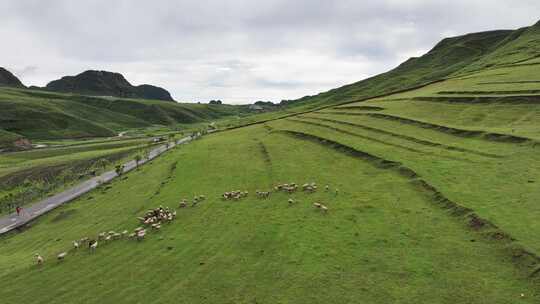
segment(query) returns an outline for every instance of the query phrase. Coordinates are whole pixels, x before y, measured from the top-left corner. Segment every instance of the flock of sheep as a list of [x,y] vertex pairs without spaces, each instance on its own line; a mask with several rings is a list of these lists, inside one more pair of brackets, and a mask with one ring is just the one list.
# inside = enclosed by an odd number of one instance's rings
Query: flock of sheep
[[[137,218],[143,226],[135,228],[131,234],[127,229],[120,232],[111,231],[107,232],[102,232],[98,234],[96,239],[91,239],[87,237],[84,237],[79,240],[73,241],[73,250],[78,250],[79,248],[87,246],[91,253],[95,251],[100,243],[105,244],[109,243],[112,241],[126,238],[140,241],[144,239],[147,233],[147,229],[160,230],[163,222],[170,223],[176,218],[177,213],[176,210],[172,211],[167,207],[159,207],[154,209],[148,210],[146,214],[142,217]],[[40,265],[44,263],[44,258],[39,253],[35,253],[35,259],[37,264]],[[59,261],[63,261],[69,252],[65,251],[58,254],[56,259]]]
[[[221,198],[224,200],[233,200],[237,201],[248,196],[249,192],[247,191],[236,190],[223,193]],[[278,184],[273,187],[274,192],[283,192],[291,194],[299,190],[299,186],[295,183],[289,183],[287,184]],[[317,192],[317,184],[314,182],[303,184],[301,188],[303,192],[312,193]],[[256,190],[256,196],[261,199],[267,199],[273,191],[264,191]],[[323,204],[319,202],[313,203],[314,207],[323,211],[324,212],[328,212],[328,207]],[[293,205],[296,201],[290,197],[288,200],[289,205]],[[325,191],[327,192],[331,191],[329,185],[325,185]],[[335,192],[336,196],[339,192],[339,191],[336,187]]]
[[[148,210],[144,216],[137,218],[142,226],[135,228],[131,234],[127,229],[120,232],[111,231],[99,233],[96,239],[91,239],[87,237],[82,238],[73,242],[73,249],[77,250],[83,246],[87,246],[91,252],[96,251],[99,242],[106,244],[114,240],[122,239],[126,238],[140,241],[144,239],[147,233],[147,229],[158,231],[163,223],[170,223],[176,218],[177,210],[171,210],[167,207],[160,207],[154,209]],[[250,192],[246,191],[234,190],[222,194],[222,200],[233,200],[237,201],[248,196]],[[283,192],[291,194],[297,191],[300,187],[295,183],[279,184],[273,187],[274,192]],[[313,193],[318,190],[316,182],[312,182],[301,185],[302,192]],[[256,190],[256,196],[260,199],[267,199],[273,191],[262,191]],[[199,203],[207,198],[203,195],[197,195],[191,202],[191,207],[195,207]],[[328,207],[319,202],[315,202],[312,206],[324,212],[328,212]],[[37,264],[40,265],[44,263],[44,259],[40,254],[36,253],[35,258]],[[63,261],[69,252],[62,252],[57,255],[57,261]],[[182,199],[177,207],[184,208],[188,206],[188,199]],[[291,205],[296,203],[295,199],[289,198],[287,202]],[[330,187],[326,184],[325,189],[326,193],[330,191]],[[335,196],[339,193],[339,189],[335,189]]]

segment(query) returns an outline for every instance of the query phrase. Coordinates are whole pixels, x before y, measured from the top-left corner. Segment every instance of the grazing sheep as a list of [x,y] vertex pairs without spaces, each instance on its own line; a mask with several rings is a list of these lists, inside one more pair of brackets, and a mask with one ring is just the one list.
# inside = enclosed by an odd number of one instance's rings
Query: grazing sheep
[[143,240],[146,234],[146,230],[143,229],[137,232],[137,240],[139,241]]
[[327,211],[328,213],[328,208],[324,205],[322,205],[321,208],[322,211],[326,213]]
[[136,237],[136,233],[132,233],[128,235],[128,238],[132,239]]
[[325,191],[328,192],[329,190],[329,185],[326,185],[325,187]]
[[79,242],[75,241],[73,241],[73,245],[74,249],[78,249],[79,247]]
[[336,197],[339,193],[339,189],[336,188],[335,191],[335,192]]
[[185,199],[181,201],[179,205],[179,208],[183,208],[187,207],[187,199],[186,201]]
[[247,197],[248,193],[248,191],[246,191],[234,190],[236,191],[226,192],[222,195],[222,199],[225,200],[233,200],[237,201],[241,199],[242,198]]
[[269,197],[270,196],[270,192],[262,191],[258,191],[257,189],[256,193],[259,198],[265,199]]
[[67,252],[61,252],[63,253],[59,253],[57,256],[57,260],[59,261],[63,261],[67,255]]
[[124,230],[123,232],[122,230],[122,236],[124,236],[124,237],[128,234],[128,230]]
[[89,246],[90,250],[92,251],[90,252],[95,252],[96,249],[98,245],[98,241],[97,240],[93,240],[91,242],[90,240]]
[[43,264],[44,260],[42,256],[40,254],[36,253],[35,256],[36,261],[37,265],[39,265]]
[[295,200],[291,198],[288,199],[288,204],[291,205],[293,205],[295,202]]
[[102,240],[106,237],[106,233],[104,232],[100,233],[98,235],[98,240]]

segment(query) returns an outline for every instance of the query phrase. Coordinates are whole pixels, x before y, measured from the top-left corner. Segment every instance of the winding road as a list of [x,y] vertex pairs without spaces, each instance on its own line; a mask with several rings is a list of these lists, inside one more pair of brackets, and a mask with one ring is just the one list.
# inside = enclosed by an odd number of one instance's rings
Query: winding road
[[[33,204],[23,209],[23,211],[20,216],[14,213],[0,218],[0,235],[22,226],[36,218],[63,204],[68,202],[98,187],[101,183],[110,181],[118,176],[115,171],[109,171],[98,176],[85,181],[69,189],[40,201]],[[167,147],[167,145],[162,145],[150,151],[148,155],[148,159],[143,159],[138,163],[141,165],[157,157],[163,153],[177,145],[185,144],[191,141],[193,137],[189,136],[179,140]],[[134,159],[124,164],[124,173],[133,170],[137,165]]]

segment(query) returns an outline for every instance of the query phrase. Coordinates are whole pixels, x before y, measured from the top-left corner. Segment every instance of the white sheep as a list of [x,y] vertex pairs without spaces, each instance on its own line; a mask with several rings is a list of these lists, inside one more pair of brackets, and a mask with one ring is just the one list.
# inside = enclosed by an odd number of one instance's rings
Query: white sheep
[[79,247],[79,242],[75,241],[73,241],[73,245],[74,249],[78,249]]
[[328,213],[328,208],[324,205],[322,205],[321,208],[322,211],[326,213],[327,211]]
[[36,261],[38,265],[39,265],[43,264],[44,260],[42,256],[40,254],[36,253],[35,256]]
[[92,241],[94,242],[90,244],[90,249],[93,253],[95,251],[98,245],[98,241],[96,240],[94,241]]
[[320,208],[323,206],[319,203],[315,203],[312,205],[316,208]]
[[144,239],[146,232],[147,231],[143,229],[137,232],[137,240],[139,241],[143,239]]
[[58,261],[63,261],[67,255],[67,252],[61,252],[63,253],[59,253],[57,256]]
[[289,205],[291,205],[295,203],[295,200],[291,198],[289,198],[288,201]]

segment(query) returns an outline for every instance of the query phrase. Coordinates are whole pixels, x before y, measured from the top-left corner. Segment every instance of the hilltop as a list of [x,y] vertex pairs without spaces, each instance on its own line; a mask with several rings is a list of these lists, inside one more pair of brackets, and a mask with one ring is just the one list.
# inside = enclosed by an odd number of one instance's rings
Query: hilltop
[[21,88],[24,87],[24,86],[20,80],[8,70],[2,67],[0,67],[0,86],[17,87]]
[[444,39],[423,56],[411,58],[401,64],[393,70],[338,88],[312,96],[306,96],[300,99],[283,101],[281,105],[293,105],[311,108],[354,101],[410,89],[434,82],[463,75],[484,69],[490,69],[515,64],[527,64],[540,57],[540,22],[535,25],[514,30],[499,30],[474,33]]
[[75,76],[65,76],[60,79],[49,82],[44,89],[51,91],[86,95],[103,96],[110,96],[126,98],[132,98],[151,99],[169,101],[174,101],[169,92],[163,88],[146,84],[138,86],[134,86],[129,83],[122,74],[113,72],[103,71],[89,70]]

